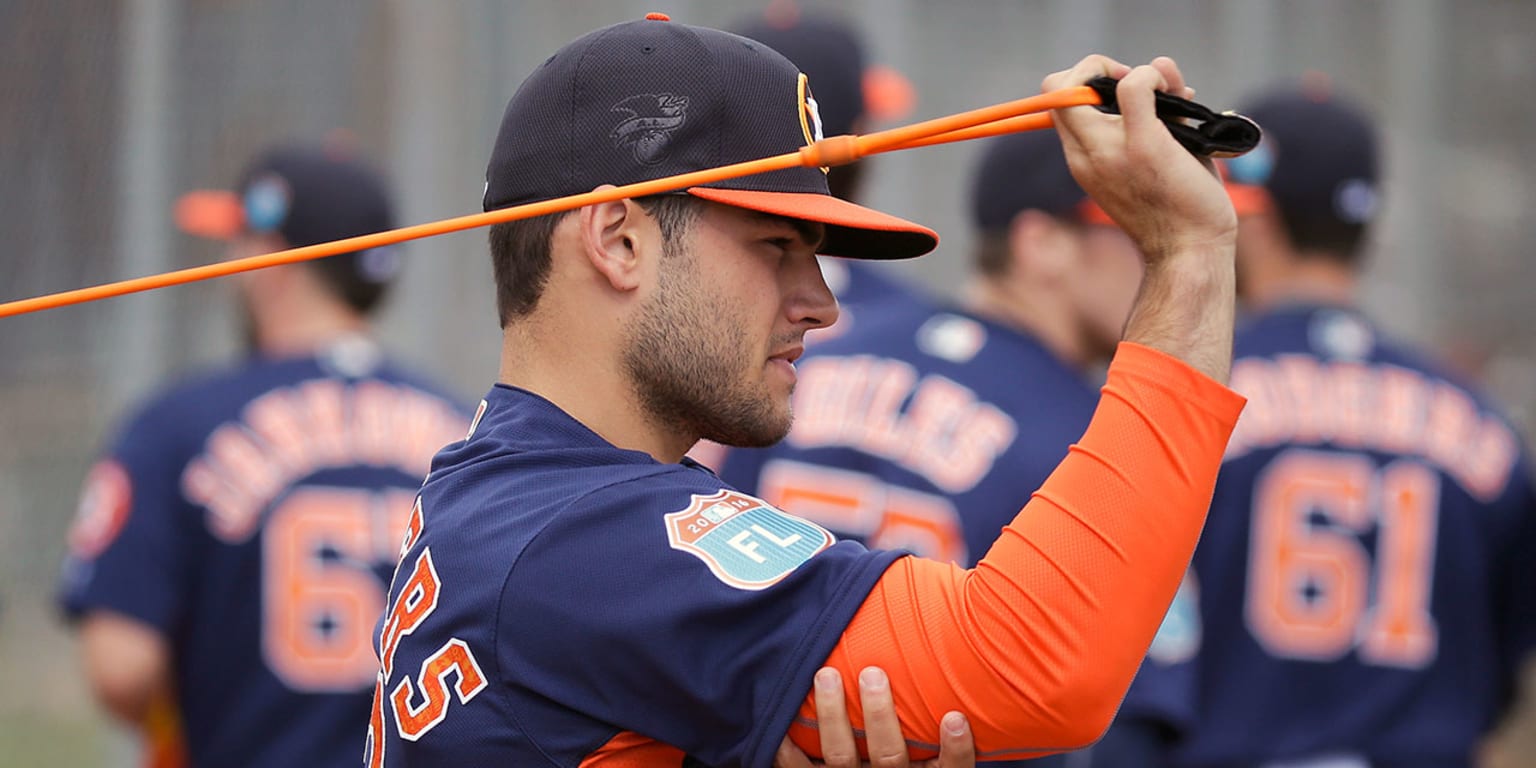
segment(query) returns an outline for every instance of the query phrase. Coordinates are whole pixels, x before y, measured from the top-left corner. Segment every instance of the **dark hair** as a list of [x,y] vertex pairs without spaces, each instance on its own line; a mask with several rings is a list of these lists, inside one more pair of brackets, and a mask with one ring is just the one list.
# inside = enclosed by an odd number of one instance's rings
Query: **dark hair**
[[345,254],[307,262],[309,266],[317,273],[326,287],[346,304],[360,314],[367,315],[378,307],[391,284],[389,280],[379,281],[365,279],[354,261],[361,257],[357,254]]
[[[489,239],[499,321],[502,328],[518,317],[526,315],[536,307],[548,278],[551,266],[551,240],[555,227],[571,212],[567,212],[494,225],[490,228]],[[656,222],[664,240],[669,246],[686,232],[702,208],[703,201],[686,194],[662,194],[635,199]]]
[[1347,222],[1330,213],[1311,213],[1303,211],[1287,210],[1277,207],[1277,215],[1295,250],[1325,254],[1330,258],[1346,265],[1358,265],[1363,258],[1362,245],[1367,229],[1367,224]]

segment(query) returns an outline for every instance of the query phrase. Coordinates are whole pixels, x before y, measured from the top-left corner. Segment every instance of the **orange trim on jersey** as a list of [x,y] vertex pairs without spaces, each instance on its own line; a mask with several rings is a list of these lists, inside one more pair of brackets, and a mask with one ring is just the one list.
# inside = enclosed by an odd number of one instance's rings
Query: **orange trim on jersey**
[[[973,570],[911,557],[898,559],[879,581],[845,631],[826,664],[840,669],[854,726],[863,727],[857,687],[858,671],[876,665],[888,672],[901,724],[914,756],[934,756],[941,716],[952,709],[964,712],[971,722],[979,757],[1005,759],[1082,748],[1097,739],[1110,722],[1180,584],[1202,528],[1225,447],[1245,399],[1181,362],[1142,345],[1121,343],[1088,431]],[[789,734],[806,753],[819,754],[813,697],[808,696]]]
[[626,730],[617,734],[596,751],[588,755],[577,768],[681,768],[686,755],[680,750]]
[[146,768],[186,768],[190,763],[185,750],[185,741],[180,713],[171,696],[167,694],[155,697],[142,722],[143,746],[142,765]]

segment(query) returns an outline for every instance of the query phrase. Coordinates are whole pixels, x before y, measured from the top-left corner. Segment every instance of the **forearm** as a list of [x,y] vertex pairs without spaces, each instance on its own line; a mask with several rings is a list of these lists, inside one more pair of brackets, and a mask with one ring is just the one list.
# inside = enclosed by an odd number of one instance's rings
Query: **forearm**
[[135,726],[143,726],[157,705],[172,699],[172,689],[169,648],[164,638],[148,625],[131,618],[107,611],[94,611],[82,620],[79,634],[82,665],[94,695],[100,705],[118,719]]
[[1156,349],[1182,360],[1214,380],[1225,383],[1230,372],[1235,309],[1235,264],[1231,240],[1219,239],[1197,246],[1184,248],[1151,261],[1147,268],[1138,297],[1126,325],[1123,339]]
[[895,563],[852,621],[828,662],[852,681],[863,666],[881,666],[889,672],[905,732],[915,745],[937,743],[937,720],[952,709],[971,717],[979,753],[998,758],[1077,748],[1093,741],[1108,724],[1180,583],[1204,520],[1221,454],[1243,401],[1240,397],[1190,368],[1143,348],[1123,346],[1111,371],[1099,408],[1085,435],[973,571],[909,557]]

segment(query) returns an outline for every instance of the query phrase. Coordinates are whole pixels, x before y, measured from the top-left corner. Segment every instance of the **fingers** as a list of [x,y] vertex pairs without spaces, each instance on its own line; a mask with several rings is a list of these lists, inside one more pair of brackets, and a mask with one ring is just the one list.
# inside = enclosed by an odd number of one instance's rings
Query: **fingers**
[[1166,132],[1156,114],[1155,91],[1167,91],[1169,85],[1163,74],[1156,66],[1143,65],[1134,68],[1117,84],[1116,93],[1120,113],[1124,119],[1126,133],[1132,136],[1155,125],[1158,130]]
[[838,671],[830,666],[818,671],[814,679],[815,701],[817,710],[818,728],[824,764],[829,768],[858,768],[860,763],[856,740],[845,702],[843,685]]
[[888,678],[884,671],[876,667],[869,667],[861,671],[859,678],[861,703],[865,714],[865,729],[870,765],[874,768],[905,768],[909,765],[907,747],[896,711]]
[[1129,73],[1130,67],[1106,56],[1093,54],[1082,59],[1070,69],[1050,74],[1042,82],[1042,89],[1048,91],[1084,84],[1093,77],[1105,75],[1119,79]]
[[[1086,145],[1101,146],[1108,142],[1116,142],[1114,134],[1118,129],[1111,127],[1116,118],[1100,113],[1094,107],[1083,106],[1054,110],[1053,117],[1061,140],[1069,156]],[[1108,57],[1095,54],[1084,58],[1070,69],[1047,76],[1042,83],[1045,90],[1055,90],[1085,84],[1088,80],[1101,75],[1123,78],[1131,73],[1131,68]]]
[[1188,99],[1194,98],[1194,89],[1187,86],[1183,76],[1176,62],[1170,58],[1163,55],[1152,59],[1151,65],[1158,70],[1167,84],[1167,92]]
[[774,768],[815,768],[807,756],[797,747],[793,743],[787,736],[781,743],[775,755]]
[[940,755],[933,764],[934,768],[974,768],[976,760],[973,735],[970,730],[968,721],[961,712],[953,711],[946,714],[941,722],[941,732]]

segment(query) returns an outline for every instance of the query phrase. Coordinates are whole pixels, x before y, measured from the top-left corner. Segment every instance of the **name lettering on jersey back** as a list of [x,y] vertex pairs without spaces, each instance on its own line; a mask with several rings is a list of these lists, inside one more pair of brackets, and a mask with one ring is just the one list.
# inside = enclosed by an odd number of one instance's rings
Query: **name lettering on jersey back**
[[978,398],[972,390],[946,377],[932,373],[919,379],[915,368],[904,361],[865,356],[815,358],[801,364],[794,399],[795,422],[787,441],[797,448],[849,447],[890,461],[921,476],[946,493],[967,492],[986,476],[999,456],[1011,446],[1017,436],[1017,423],[999,408]]
[[1487,502],[1504,490],[1518,459],[1518,441],[1510,428],[1497,417],[1483,412],[1469,394],[1455,385],[1400,366],[1346,361],[1328,361],[1305,355],[1281,355],[1274,358],[1242,358],[1234,363],[1230,386],[1250,399],[1228,445],[1226,461],[1283,443],[1328,443],[1340,448],[1370,450],[1421,458],[1448,475],[1471,494]]
[[240,421],[227,422],[210,433],[202,453],[189,462],[181,477],[181,487],[186,499],[207,509],[206,525],[215,536],[231,543],[245,540],[255,530],[265,509],[288,487],[320,470],[357,466],[389,468],[424,478],[435,451],[464,436],[465,420],[441,399],[416,389],[375,380],[352,383],[329,379],[319,379],[270,391],[246,405]]

